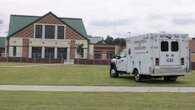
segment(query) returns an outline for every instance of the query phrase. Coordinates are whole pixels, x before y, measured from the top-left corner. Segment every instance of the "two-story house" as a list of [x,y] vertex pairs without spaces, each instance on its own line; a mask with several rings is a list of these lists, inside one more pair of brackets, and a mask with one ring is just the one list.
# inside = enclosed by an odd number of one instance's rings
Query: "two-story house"
[[70,60],[76,58],[80,58],[87,59],[88,57],[88,48],[89,42],[87,38],[87,35],[82,19],[78,18],[66,18],[58,17],[51,12],[50,12],[42,16],[37,16],[15,15],[11,15],[10,19],[9,34],[7,38],[7,47],[6,51],[9,57],[35,58],[38,59],[59,59]]

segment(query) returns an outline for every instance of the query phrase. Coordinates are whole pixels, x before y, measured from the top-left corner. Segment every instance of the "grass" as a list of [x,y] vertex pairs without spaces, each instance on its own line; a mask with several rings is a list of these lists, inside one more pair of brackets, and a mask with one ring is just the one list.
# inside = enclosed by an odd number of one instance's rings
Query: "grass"
[[38,92],[0,92],[0,110],[194,110],[195,106],[195,94],[184,94],[162,93],[154,94],[146,93],[131,93],[133,94],[125,93],[60,93]]
[[[27,64],[19,63],[20,64],[13,63],[0,63],[0,85],[7,84],[29,85],[69,85],[94,86],[98,85],[111,86],[195,86],[195,74],[189,75],[191,76],[180,77],[177,82],[172,83],[168,82],[160,81],[152,81],[143,83],[139,83],[135,82],[132,78],[126,77],[122,77],[115,79],[111,79],[109,76],[109,66],[85,65],[45,65]],[[23,67],[13,67],[15,66],[25,66]]]

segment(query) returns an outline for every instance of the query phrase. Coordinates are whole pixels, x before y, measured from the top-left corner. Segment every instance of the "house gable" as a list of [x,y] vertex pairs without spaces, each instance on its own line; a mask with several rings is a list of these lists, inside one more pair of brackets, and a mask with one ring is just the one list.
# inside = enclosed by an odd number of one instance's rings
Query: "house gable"
[[[37,19],[31,23],[19,30],[9,35],[8,37],[25,37],[32,38],[34,33],[34,24],[36,23],[51,24],[59,24],[67,26],[66,33],[66,39],[84,40],[88,40],[85,35],[82,34],[68,24],[64,22],[66,21],[62,20],[66,18],[64,18],[62,19],[57,17],[57,16],[50,12],[48,14],[44,15],[44,16]],[[86,29],[83,29],[83,33],[85,30]]]

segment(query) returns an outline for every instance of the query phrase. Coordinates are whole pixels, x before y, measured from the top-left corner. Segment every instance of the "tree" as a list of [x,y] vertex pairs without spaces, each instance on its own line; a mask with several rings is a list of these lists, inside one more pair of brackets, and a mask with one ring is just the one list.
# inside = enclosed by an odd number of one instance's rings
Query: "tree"
[[114,40],[114,44],[122,47],[126,47],[126,40],[123,38],[117,38],[115,39]]
[[82,57],[84,56],[84,53],[83,44],[79,44],[81,45],[78,45],[77,49],[77,53]]
[[104,41],[106,44],[114,45],[114,38],[108,35]]
[[126,45],[126,40],[123,38],[118,38],[114,39],[113,37],[108,35],[105,40],[100,41],[96,44],[104,44],[113,45],[117,45],[121,47],[125,47]]

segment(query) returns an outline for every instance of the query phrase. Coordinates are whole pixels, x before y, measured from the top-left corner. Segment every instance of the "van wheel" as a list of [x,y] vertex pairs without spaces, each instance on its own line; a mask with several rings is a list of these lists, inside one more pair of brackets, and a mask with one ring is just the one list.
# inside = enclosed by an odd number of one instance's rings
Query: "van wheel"
[[136,69],[134,72],[134,79],[136,82],[140,82],[143,81],[143,76],[139,74],[139,73]]
[[110,70],[110,77],[113,78],[117,78],[119,75],[116,69],[116,68],[111,67]]
[[177,76],[168,76],[163,78],[165,79],[163,80],[167,81],[171,81],[175,82],[177,80]]

